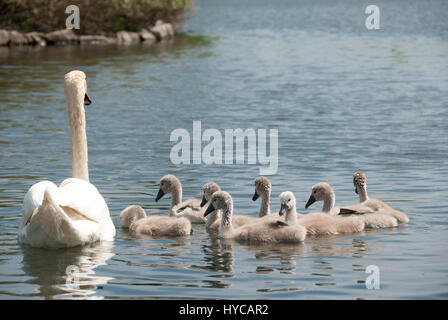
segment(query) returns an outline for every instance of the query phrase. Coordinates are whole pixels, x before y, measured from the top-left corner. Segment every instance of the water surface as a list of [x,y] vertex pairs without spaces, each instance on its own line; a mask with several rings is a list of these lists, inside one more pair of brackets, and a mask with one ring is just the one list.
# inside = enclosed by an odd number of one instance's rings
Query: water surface
[[[364,26],[366,1],[222,1],[198,1],[195,13],[175,40],[154,46],[33,48],[0,49],[0,298],[95,299],[225,298],[230,299],[444,299],[448,298],[447,236],[448,180],[448,45],[446,16],[448,3],[443,0],[376,2],[381,9],[381,30],[369,31]],[[192,131],[193,120],[202,120],[202,129],[279,128],[278,173],[272,176],[272,209],[279,210],[279,193],[288,189],[295,193],[299,210],[307,213],[320,207],[303,210],[313,184],[325,180],[335,188],[337,205],[358,202],[352,186],[352,173],[360,169],[367,173],[370,194],[407,213],[412,221],[408,225],[391,229],[367,231],[361,234],[315,238],[298,245],[251,245],[222,241],[207,233],[202,225],[195,225],[193,236],[175,239],[135,236],[120,228],[119,212],[128,205],[140,204],[151,214],[167,214],[170,202],[169,196],[155,204],[159,178],[168,173],[176,174],[183,183],[184,198],[200,197],[202,184],[213,180],[233,195],[236,213],[256,215],[260,202],[252,202],[253,179],[259,175],[259,165],[173,165],[170,160],[170,134],[176,127]],[[70,139],[62,76],[73,68],[86,71],[90,95],[95,103],[86,109],[90,178],[105,198],[117,229],[115,242],[65,250],[46,250],[22,247],[16,241],[24,194],[33,183],[46,179],[59,183],[71,175]],[[365,268],[376,264],[380,269],[381,290],[367,290]],[[81,272],[78,287],[66,286],[66,267],[76,265]]]

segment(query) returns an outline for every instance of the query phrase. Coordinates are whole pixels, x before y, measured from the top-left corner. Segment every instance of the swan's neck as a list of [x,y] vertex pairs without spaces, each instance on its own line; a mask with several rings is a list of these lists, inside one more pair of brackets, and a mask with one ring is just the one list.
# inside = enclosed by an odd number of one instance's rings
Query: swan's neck
[[270,192],[267,192],[262,195],[262,199],[259,213],[259,217],[262,217],[270,214]]
[[220,235],[224,236],[225,238],[227,234],[231,233],[233,229],[232,226],[233,206],[233,204],[230,204],[230,205],[223,209],[222,211],[222,215],[220,229]]
[[81,100],[80,97],[74,95],[69,97],[68,108],[71,135],[72,157],[72,177],[82,179],[89,182],[88,161],[87,139],[86,132],[86,122],[84,106],[84,95]]
[[325,197],[323,201],[324,202],[323,206],[322,211],[328,213],[334,208],[335,202],[335,196],[334,191],[333,191],[326,193]]
[[286,210],[285,222],[289,225],[293,226],[297,225],[298,221],[296,209],[296,205],[295,205],[291,208]]
[[172,191],[172,201],[171,208],[172,208],[182,203],[182,187],[180,183],[176,183]]
[[366,185],[362,185],[362,186],[357,187],[358,195],[359,193],[359,198],[361,203],[367,200],[368,198]]
[[206,227],[206,228],[210,228],[211,227],[216,223],[217,223],[218,219],[219,219],[219,215],[220,211],[219,210],[215,210],[207,216]]

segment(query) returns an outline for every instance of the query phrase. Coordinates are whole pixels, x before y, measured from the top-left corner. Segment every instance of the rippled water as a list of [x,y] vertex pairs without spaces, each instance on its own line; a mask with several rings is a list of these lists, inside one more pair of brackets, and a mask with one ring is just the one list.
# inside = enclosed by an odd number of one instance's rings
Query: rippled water
[[[448,5],[447,1],[376,1],[381,10],[381,30],[369,31],[364,27],[366,1],[231,1],[198,1],[195,14],[184,27],[184,33],[173,41],[155,46],[58,48],[0,50],[0,298],[105,298],[112,299],[165,298],[298,299],[415,298],[448,299],[447,235],[448,137],[448,47],[446,14]],[[298,200],[298,208],[302,212],[313,184],[324,180],[334,187],[339,205],[358,202],[351,182],[353,172],[359,169],[367,172],[370,196],[380,198],[409,215],[411,223],[394,229],[367,231],[361,234],[307,239],[304,244],[256,246],[222,241],[207,233],[202,225],[195,225],[193,236],[177,239],[135,236],[120,228],[119,213],[127,205],[140,204],[151,214],[168,214],[169,198],[154,203],[160,177],[168,173],[176,174],[184,185],[184,198],[201,197],[201,185],[214,180],[233,195],[236,212],[255,216],[261,203],[252,201],[253,179],[259,175],[259,165],[175,165],[170,162],[170,133],[178,127],[192,132],[193,120],[202,120],[202,129],[279,128],[278,173],[270,177],[273,185],[272,208],[279,210],[278,193],[293,190]],[[95,103],[87,109],[90,178],[105,198],[117,227],[115,242],[65,250],[43,250],[19,246],[16,239],[24,193],[34,183],[45,178],[58,183],[71,175],[70,141],[62,75],[75,68],[87,72],[89,92]],[[368,290],[365,285],[367,265],[377,265],[380,269],[381,290]],[[66,267],[74,264],[80,269],[79,287],[66,286]]]

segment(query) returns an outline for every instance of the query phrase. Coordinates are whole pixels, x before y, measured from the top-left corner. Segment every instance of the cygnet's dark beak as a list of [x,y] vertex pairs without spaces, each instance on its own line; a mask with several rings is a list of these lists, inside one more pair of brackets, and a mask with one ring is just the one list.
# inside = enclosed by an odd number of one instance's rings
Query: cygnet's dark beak
[[162,189],[159,189],[158,193],[155,200],[156,202],[161,199],[164,195],[164,191],[163,193]]
[[355,189],[355,193],[358,194],[358,191],[356,187]]
[[259,198],[259,194],[255,191],[254,196],[253,194],[252,200],[255,201]]
[[86,91],[84,99],[84,104],[86,105],[90,105],[92,102],[92,100],[87,92],[88,91]]
[[283,204],[282,202],[281,207],[279,211],[279,215],[282,216],[285,212],[286,208],[286,204]]
[[315,202],[316,202],[316,200],[314,196],[314,195],[311,194],[306,204],[305,208],[307,208]]
[[205,199],[205,194],[202,199],[202,201],[200,205],[200,207],[203,207],[207,202],[206,197]]
[[212,212],[216,210],[215,209],[214,207],[210,202],[210,204],[204,214],[204,218],[205,217]]

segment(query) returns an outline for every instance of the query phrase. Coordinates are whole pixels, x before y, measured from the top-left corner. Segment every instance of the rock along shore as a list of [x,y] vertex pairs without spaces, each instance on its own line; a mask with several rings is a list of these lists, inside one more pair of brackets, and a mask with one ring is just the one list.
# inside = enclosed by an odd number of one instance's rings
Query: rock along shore
[[148,29],[143,29],[138,32],[121,31],[116,33],[115,37],[110,37],[99,35],[76,35],[73,30],[69,29],[56,30],[48,33],[32,32],[24,33],[14,30],[4,30],[0,29],[0,46],[24,46],[28,45],[33,46],[62,45],[77,45],[108,44],[115,44],[124,45],[142,42],[149,43],[156,42],[173,37],[175,33],[174,29],[171,23],[165,23],[159,19],[154,26]]

